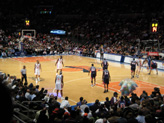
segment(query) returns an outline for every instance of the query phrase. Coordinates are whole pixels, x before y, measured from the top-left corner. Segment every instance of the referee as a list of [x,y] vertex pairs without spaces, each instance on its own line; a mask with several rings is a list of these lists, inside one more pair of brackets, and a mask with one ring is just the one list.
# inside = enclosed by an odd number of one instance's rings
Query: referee
[[22,84],[24,79],[25,79],[25,83],[27,83],[26,68],[25,64],[23,67],[23,69],[21,69],[21,74]]

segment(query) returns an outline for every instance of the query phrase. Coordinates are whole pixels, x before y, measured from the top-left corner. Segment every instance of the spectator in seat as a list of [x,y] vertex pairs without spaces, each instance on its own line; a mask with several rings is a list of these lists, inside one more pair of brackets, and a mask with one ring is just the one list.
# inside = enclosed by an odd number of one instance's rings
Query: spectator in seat
[[97,99],[95,102],[90,108],[92,111],[93,112],[94,112],[99,108],[100,104],[99,100]]
[[121,98],[119,102],[119,107],[121,108],[125,108],[125,104],[124,97],[122,95]]
[[31,100],[32,101],[36,99],[36,93],[33,91],[32,90],[30,94]]
[[51,112],[56,108],[60,108],[60,104],[57,100],[57,96],[54,97],[50,96],[49,103],[49,112]]
[[98,119],[97,119],[95,123],[111,123],[105,118],[100,118]]
[[7,56],[7,55],[5,51],[2,51],[2,58],[6,58]]
[[136,100],[132,98],[131,102],[132,104],[128,106],[131,108],[135,110],[136,110],[140,107],[139,106],[136,102]]
[[111,102],[110,102],[108,97],[106,97],[106,101],[104,103],[107,109],[109,110],[110,108]]
[[143,110],[139,110],[138,115],[136,118],[138,122],[139,123],[145,123],[145,116],[143,114]]
[[43,55],[47,55],[47,51],[45,50],[44,49]]
[[149,114],[145,116],[145,122],[148,123],[156,123],[155,118],[150,114]]
[[83,111],[82,116],[86,116],[87,118],[91,118],[92,116],[92,114],[89,108],[87,106],[84,110],[84,113]]
[[41,123],[48,123],[49,114],[48,113],[47,107],[45,107],[41,110],[37,111],[35,117],[34,122]]
[[60,108],[66,108],[71,107],[68,100],[68,99],[67,95],[65,98],[61,103]]
[[27,89],[26,94],[25,92],[25,97],[28,101],[29,100],[31,99],[30,94],[30,89]]
[[89,108],[88,104],[87,106],[87,102],[86,100],[83,100],[81,105],[80,108],[83,113],[85,111],[83,110],[87,107]]
[[80,106],[82,105],[83,97],[80,97],[80,100],[77,104],[77,106],[81,107]]
[[127,123],[138,123],[138,120],[136,120],[133,113],[132,112],[128,112],[130,113],[126,113],[128,114],[125,116],[127,120]]
[[109,116],[106,114],[108,114],[108,110],[104,104],[102,104],[98,107],[100,108],[95,111],[95,112],[99,118],[103,113],[104,117],[105,117]]

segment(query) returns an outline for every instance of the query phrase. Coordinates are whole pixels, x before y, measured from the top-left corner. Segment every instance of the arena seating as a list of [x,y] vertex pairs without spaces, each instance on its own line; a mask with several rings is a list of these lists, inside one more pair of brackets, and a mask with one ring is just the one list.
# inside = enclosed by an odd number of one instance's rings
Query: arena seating
[[[158,0],[154,2],[143,0],[63,0],[29,0],[24,3],[22,0],[15,1],[11,0],[3,0],[0,4],[0,57],[5,58],[9,57],[26,56],[48,55],[65,54],[75,54],[92,57],[96,57],[96,52],[100,50],[101,46],[104,48],[105,53],[117,54],[123,56],[145,56],[150,51],[164,53],[164,9],[164,1]],[[25,122],[50,123],[100,123],[104,122],[109,123],[156,123],[156,122],[160,123],[164,122],[164,96],[160,94],[160,88],[155,88],[151,95],[147,95],[145,91],[140,96],[133,93],[129,97],[125,96],[119,97],[107,97],[102,103],[97,99],[92,103],[87,103],[87,100],[83,99],[76,105],[69,107],[61,108],[57,98],[52,93],[50,96],[46,89],[35,86],[30,82],[29,85],[22,83],[20,79],[15,76],[10,75],[8,76],[4,73],[0,71],[0,88],[1,96],[5,97],[9,96],[11,98],[2,98],[2,107],[4,106],[5,110],[2,110],[2,121],[4,121],[3,115],[8,117],[5,122],[16,122],[27,123]],[[36,37],[30,41],[27,37],[23,41],[23,54],[20,50],[20,44],[21,35],[19,34],[23,28],[28,29],[35,29],[37,33]],[[55,28],[58,29],[66,30],[67,34],[61,36],[50,34],[50,30]],[[157,33],[152,33],[150,26],[151,22],[155,19],[160,25]],[[47,15],[40,14],[40,10],[47,7],[53,10],[51,14]],[[160,60],[164,60],[163,56],[154,56],[150,59]],[[25,19],[30,19],[30,25],[28,28],[25,24]],[[9,99],[10,103],[12,98],[12,104],[7,104],[5,99]],[[62,99],[69,104],[69,96],[68,99]],[[1,92],[4,88],[5,92]],[[152,42],[155,40],[159,42]]]
[[[120,122],[131,122],[142,122],[151,123],[162,122],[164,119],[163,117],[164,113],[164,97],[160,93],[160,88],[155,88],[151,95],[147,95],[145,91],[140,95],[140,97],[133,93],[129,97],[125,96],[118,98],[116,92],[114,92],[113,97],[107,97],[102,103],[97,99],[92,103],[87,103],[87,101],[81,97],[77,105],[72,106],[68,108],[63,102],[59,103],[57,98],[53,94],[49,95],[48,91],[43,88],[39,89],[39,86],[34,86],[31,82],[29,85],[23,84],[20,80],[15,77],[9,76],[7,78],[3,72],[0,77],[1,77],[1,84],[2,84],[8,87],[12,96],[13,104],[13,117],[12,121],[29,122],[40,122],[38,123],[45,122],[49,123],[64,122],[69,122],[92,123],[106,120],[111,123]],[[68,100],[67,103],[69,103],[69,96],[62,100]],[[113,102],[115,100],[112,98],[117,98],[117,101]],[[63,109],[60,105],[65,105]]]

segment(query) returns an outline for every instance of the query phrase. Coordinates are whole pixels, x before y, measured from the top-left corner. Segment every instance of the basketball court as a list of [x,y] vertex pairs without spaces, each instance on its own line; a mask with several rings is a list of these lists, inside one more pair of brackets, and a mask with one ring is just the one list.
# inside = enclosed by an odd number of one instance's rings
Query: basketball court
[[[79,56],[73,55],[65,55],[63,56],[64,66],[63,70],[64,80],[64,88],[63,95],[69,97],[70,105],[74,105],[78,102],[80,97],[84,97],[87,101],[89,103],[93,102],[97,99],[101,100],[99,101],[104,101],[106,97],[107,97],[111,98],[113,94],[116,90],[120,95],[120,89],[119,82],[124,79],[129,78],[131,78],[130,68],[130,64],[121,64],[118,62],[113,62],[109,61],[109,70],[111,77],[111,81],[109,85],[109,92],[107,93],[103,93],[104,90],[102,80],[102,75],[101,62],[99,59]],[[32,83],[35,85],[34,65],[36,62],[36,60],[39,60],[41,64],[42,68],[41,75],[41,81],[39,82],[40,88],[41,89],[42,87],[48,90],[49,93],[53,93],[55,95],[55,87],[56,65],[55,67],[56,60],[60,57],[58,56],[39,56],[37,57],[24,57],[12,58],[0,59],[0,71],[2,71],[12,76],[16,75],[19,79],[21,76],[20,71],[23,67],[23,65],[25,65],[27,70],[27,79],[28,83]],[[162,94],[164,94],[164,72],[160,71],[159,71],[157,76],[155,71],[152,71],[152,75],[148,75],[148,71],[144,68],[142,72],[140,74],[139,78],[134,78],[134,80],[137,84],[138,86],[136,90],[134,92],[140,95],[144,89],[150,95],[154,88],[155,87],[159,87],[161,91]],[[92,63],[94,64],[98,71],[97,74],[97,82],[96,86],[92,87],[91,88],[90,75],[88,77],[88,72],[84,72],[89,69]]]

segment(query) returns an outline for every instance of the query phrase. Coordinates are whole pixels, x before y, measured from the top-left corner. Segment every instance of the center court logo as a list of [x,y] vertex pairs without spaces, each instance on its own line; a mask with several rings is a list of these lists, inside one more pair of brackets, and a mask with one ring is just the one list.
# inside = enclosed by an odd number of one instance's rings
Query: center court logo
[[[89,66],[66,66],[61,70],[64,71],[73,72],[78,71],[89,72],[90,68]],[[99,68],[95,68],[98,70],[96,71],[101,71],[103,69]]]

